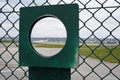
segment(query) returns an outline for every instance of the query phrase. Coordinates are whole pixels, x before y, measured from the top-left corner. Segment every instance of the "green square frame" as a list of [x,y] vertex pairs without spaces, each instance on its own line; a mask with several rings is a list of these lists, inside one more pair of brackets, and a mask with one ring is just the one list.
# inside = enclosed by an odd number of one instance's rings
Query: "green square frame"
[[[45,67],[62,68],[74,68],[78,66],[78,54],[79,36],[79,22],[78,24],[79,11],[78,11],[79,9],[77,4],[68,4],[66,5],[59,5],[45,6],[31,7],[21,8],[20,11],[20,25],[19,42],[19,65],[22,66],[40,67]],[[58,54],[51,57],[45,57],[38,55],[38,54],[33,47],[31,43],[30,37],[31,31],[33,27],[34,24],[38,18],[43,18],[51,15],[56,17],[60,20],[62,21],[65,26],[67,35],[67,39],[64,47]]]

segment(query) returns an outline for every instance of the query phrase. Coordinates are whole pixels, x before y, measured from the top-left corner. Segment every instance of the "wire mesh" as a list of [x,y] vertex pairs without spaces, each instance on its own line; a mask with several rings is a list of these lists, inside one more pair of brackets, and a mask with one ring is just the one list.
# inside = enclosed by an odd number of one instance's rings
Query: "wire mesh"
[[79,58],[80,62],[78,68],[72,69],[71,72],[72,80],[120,80],[120,74],[119,76],[120,66],[120,32],[119,34],[120,28],[120,1],[118,0],[40,0],[0,0],[0,80],[28,80],[29,76],[28,74],[29,72],[27,67],[20,67],[18,64],[18,56],[19,52],[18,50],[19,42],[18,44],[19,34],[19,9],[22,7],[41,6],[50,5],[71,4],[77,3],[79,6],[79,29],[80,37],[79,35],[80,43],[79,41],[80,47],[80,54]]

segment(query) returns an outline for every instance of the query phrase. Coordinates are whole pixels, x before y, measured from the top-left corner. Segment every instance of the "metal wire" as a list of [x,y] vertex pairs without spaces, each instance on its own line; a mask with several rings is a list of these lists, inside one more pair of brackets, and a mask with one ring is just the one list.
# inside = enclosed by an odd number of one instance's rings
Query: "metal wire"
[[[120,58],[115,54],[120,55],[120,51],[119,47],[120,43],[120,32],[119,34],[120,28],[120,17],[119,19],[120,13],[120,1],[118,0],[67,0],[41,0],[43,1],[37,0],[26,0],[28,1],[22,0],[1,0],[0,3],[0,80],[28,80],[29,76],[28,74],[29,72],[27,67],[20,67],[18,64],[18,56],[19,52],[18,50],[19,42],[18,44],[19,34],[19,9],[22,7],[41,6],[50,5],[71,4],[77,3],[79,6],[79,15],[80,15],[79,19],[79,23],[80,23],[79,27],[80,37],[79,35],[80,43],[80,54],[79,58],[80,62],[78,68],[74,69],[71,70],[71,72],[72,80],[120,80],[119,72],[120,68]],[[107,53],[102,57],[99,56],[101,55],[97,52],[102,52],[99,50],[106,50],[103,52]],[[114,59],[115,63],[109,62],[107,58]],[[83,51],[82,49],[87,49]],[[117,50],[117,52],[114,51]]]

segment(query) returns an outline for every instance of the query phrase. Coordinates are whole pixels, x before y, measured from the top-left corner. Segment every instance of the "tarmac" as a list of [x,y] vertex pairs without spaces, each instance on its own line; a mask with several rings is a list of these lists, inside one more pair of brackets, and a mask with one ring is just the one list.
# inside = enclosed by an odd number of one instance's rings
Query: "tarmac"
[[[72,80],[101,80],[102,77],[103,79],[104,80],[120,80],[117,78],[120,78],[120,65],[116,63],[112,63],[103,61],[101,64],[100,60],[91,58],[85,58],[84,56],[80,56],[83,58],[79,58],[79,62],[80,66],[76,69],[71,69],[71,74],[72,72],[71,79]],[[23,79],[21,80],[29,80],[28,78],[29,74],[28,67],[19,67],[18,63],[15,61],[18,61],[19,55],[18,56],[19,52],[18,54],[18,48],[14,46],[10,46],[7,50],[7,51],[4,52],[5,48],[4,47],[0,45],[0,53],[4,53],[0,56],[7,62],[9,63],[6,64],[0,57],[0,80],[6,80],[4,77],[8,78],[7,80],[15,80],[19,79],[19,80]],[[12,54],[16,54],[14,55],[14,59],[11,58],[13,58]],[[11,52],[11,54],[8,53]],[[27,73],[24,72],[27,71]],[[78,71],[75,71],[76,70]],[[12,71],[14,72],[11,72]],[[75,73],[72,73],[73,72]],[[25,76],[26,75],[28,76]]]

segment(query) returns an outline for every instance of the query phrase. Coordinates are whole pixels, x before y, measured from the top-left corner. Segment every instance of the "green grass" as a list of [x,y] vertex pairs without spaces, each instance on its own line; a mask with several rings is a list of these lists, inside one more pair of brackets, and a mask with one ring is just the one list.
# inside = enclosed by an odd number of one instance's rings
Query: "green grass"
[[[93,58],[97,58],[101,60],[115,63],[119,63],[120,61],[120,46],[118,46],[116,47],[115,45],[111,46],[105,46],[107,47],[101,46],[97,47],[97,45],[90,45],[86,46],[84,45],[79,48],[80,52],[79,50],[79,55],[84,56],[90,57]],[[37,42],[32,44],[36,47],[40,47],[53,48],[62,48],[65,46],[63,44],[57,43],[52,43],[54,44],[50,43],[37,43]],[[12,43],[12,41],[10,40],[5,40],[1,42],[8,43]]]
[[103,46],[98,47],[94,45],[90,45],[88,49],[88,47],[84,45],[85,46],[80,47],[80,53],[79,54],[83,56],[88,56],[94,58],[98,58],[98,59],[110,62],[119,63],[120,57],[120,46],[115,47],[117,46],[105,46],[108,48],[106,48]]
[[61,48],[65,45],[61,44],[55,43],[57,44],[53,43],[54,44],[50,43],[36,43],[38,42],[34,43],[36,42],[33,43],[34,47],[40,47],[53,48]]
[[[81,47],[80,47],[79,51],[80,49],[79,53],[80,51],[79,55],[83,56],[87,56],[93,58],[97,58],[101,60],[115,63],[119,63],[120,57],[120,46],[118,46],[116,47],[115,45],[111,46],[105,46],[107,47],[101,46],[97,47],[97,45],[88,45],[88,47],[84,45]],[[34,43],[35,48],[36,47],[40,47],[53,48],[61,48],[65,45],[61,44],[56,44],[58,43],[54,44],[56,43],[53,44],[49,43],[51,44],[47,43]]]
[[2,40],[0,43],[14,43],[12,42],[17,43],[19,43],[17,41],[7,40]]
[[7,43],[12,43],[12,40],[3,40],[0,42]]

